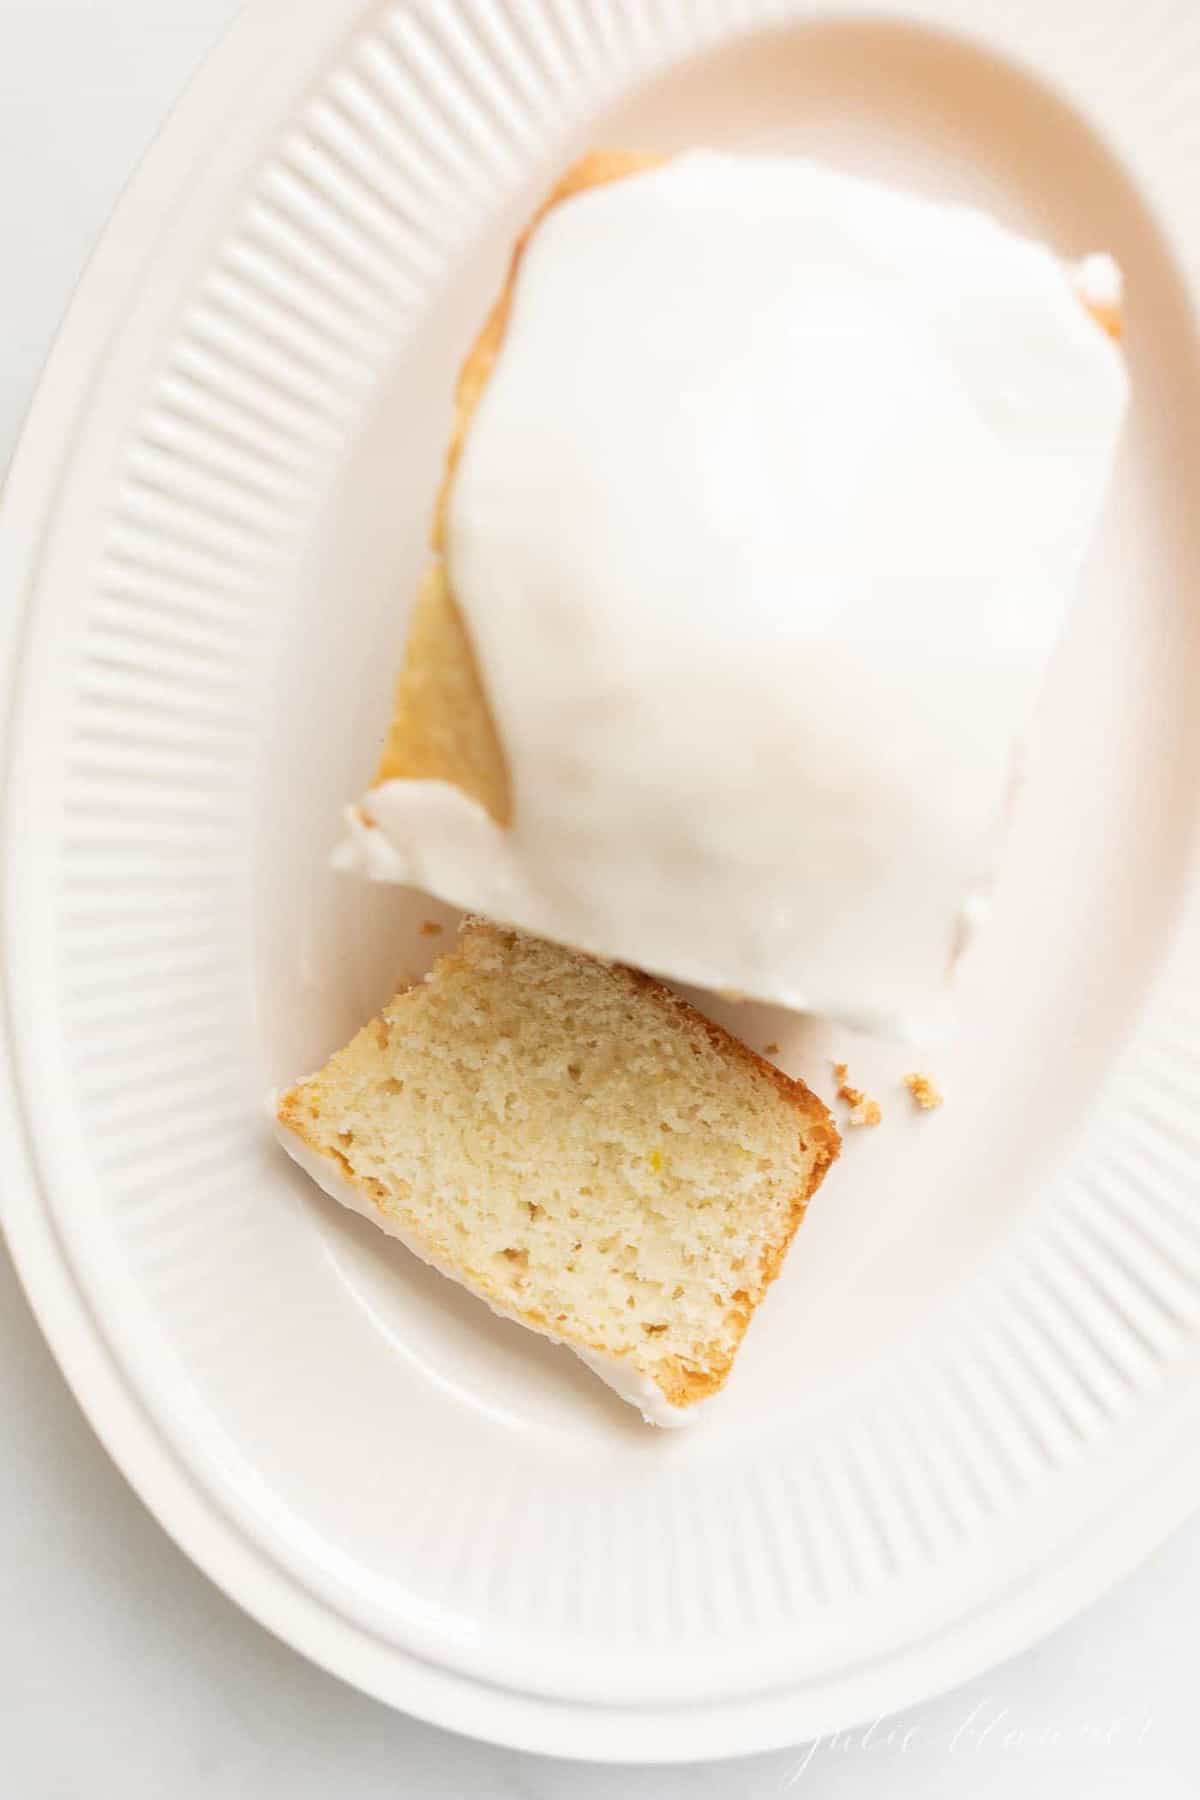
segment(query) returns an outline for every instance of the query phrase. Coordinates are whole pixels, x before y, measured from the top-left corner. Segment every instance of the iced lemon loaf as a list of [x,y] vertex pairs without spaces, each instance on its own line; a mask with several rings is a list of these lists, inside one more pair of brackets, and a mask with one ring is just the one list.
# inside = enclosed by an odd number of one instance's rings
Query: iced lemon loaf
[[1116,266],[1093,256],[1080,269],[969,207],[942,205],[799,158],[695,152],[669,159],[594,154],[573,169],[518,245],[508,279],[462,371],[445,481],[391,727],[374,785],[351,815],[343,861],[378,878],[412,883],[468,910],[678,979],[921,1038],[944,1008],[948,973],[994,882],[1020,749],[1104,494],[1126,400]]
[[278,1104],[278,1132],[285,1149],[329,1192],[510,1318],[571,1348],[653,1424],[682,1424],[724,1383],[752,1315],[778,1271],[808,1202],[839,1149],[838,1135],[822,1102],[654,981],[535,938],[472,921],[422,984],[398,996],[317,1074],[293,1087]]

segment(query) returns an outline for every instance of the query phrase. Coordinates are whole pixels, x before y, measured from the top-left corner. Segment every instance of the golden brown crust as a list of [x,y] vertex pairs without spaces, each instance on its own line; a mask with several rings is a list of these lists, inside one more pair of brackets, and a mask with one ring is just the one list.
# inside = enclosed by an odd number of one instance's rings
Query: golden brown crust
[[512,795],[508,766],[468,632],[452,592],[442,556],[449,493],[466,434],[504,339],[517,271],[530,236],[549,210],[583,191],[656,166],[662,158],[630,152],[594,151],[572,166],[535,213],[514,247],[506,280],[462,366],[456,387],[455,415],[430,535],[435,558],[423,577],[396,690],[393,718],[375,776],[376,783],[398,778],[444,780],[462,789],[504,827],[512,822]]
[[461,614],[449,591],[444,564],[438,560],[429,566],[418,593],[401,670],[397,680],[394,714],[377,769],[376,782],[399,778],[447,781],[481,804],[499,825],[511,822],[511,794],[507,761],[499,741],[474,654]]
[[[726,1057],[736,1059],[767,1078],[799,1117],[804,1147],[815,1152],[806,1187],[793,1197],[783,1232],[761,1250],[757,1299],[741,1290],[725,1319],[733,1334],[733,1349],[715,1343],[704,1347],[703,1365],[668,1355],[645,1369],[670,1404],[683,1408],[705,1399],[724,1384],[751,1318],[780,1269],[811,1198],[840,1149],[841,1141],[828,1109],[801,1081],[793,1080],[654,978],[624,965],[613,964],[613,972],[707,1041]],[[318,1156],[331,1157],[345,1181],[360,1188],[367,1187],[338,1149],[321,1140],[312,1128],[319,1116],[319,1102],[310,1082],[300,1082],[280,1098],[276,1118]],[[540,1312],[521,1309],[490,1275],[461,1264],[457,1272],[497,1310],[536,1330],[603,1357],[614,1355],[609,1346],[580,1339],[552,1328]],[[515,930],[478,919],[468,919],[461,930],[507,939],[520,937]],[[374,1032],[379,1021],[371,1021],[359,1036]],[[448,950],[438,963],[453,959],[458,952]]]

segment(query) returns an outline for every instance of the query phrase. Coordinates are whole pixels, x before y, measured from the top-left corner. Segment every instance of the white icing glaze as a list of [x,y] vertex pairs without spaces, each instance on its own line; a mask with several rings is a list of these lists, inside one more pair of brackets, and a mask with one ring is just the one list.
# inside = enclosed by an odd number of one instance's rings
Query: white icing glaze
[[[858,1026],[920,1036],[941,1008],[964,917],[978,917],[994,876],[1016,743],[1031,713],[1105,490],[1128,394],[1121,354],[1081,305],[1073,276],[1052,254],[969,209],[938,205],[799,160],[695,153],[559,205],[534,232],[519,273],[504,345],[469,431],[449,503],[447,559],[510,764],[516,813],[508,832],[444,783],[390,781],[367,796],[374,829],[354,815],[343,861],[381,879],[409,881],[464,907],[678,979],[821,1012]],[[1111,258],[1084,264],[1086,285],[1111,292]]]
[[[382,1212],[368,1195],[347,1178],[335,1159],[315,1151],[274,1116],[274,1103],[271,1107],[276,1137],[292,1159],[334,1200],[372,1222],[439,1273],[466,1286],[455,1268],[437,1258],[422,1241],[405,1232],[396,1219]],[[547,1331],[537,1333],[567,1347],[623,1399],[638,1409],[648,1424],[676,1428],[692,1423],[704,1400],[684,1409],[670,1404],[653,1382],[625,1359],[582,1347]],[[518,1313],[469,1288],[497,1314],[531,1329]]]
[[1093,253],[1080,260],[1073,272],[1076,289],[1086,305],[1103,315],[1118,316],[1122,305],[1124,284],[1121,270],[1112,256],[1106,253]]

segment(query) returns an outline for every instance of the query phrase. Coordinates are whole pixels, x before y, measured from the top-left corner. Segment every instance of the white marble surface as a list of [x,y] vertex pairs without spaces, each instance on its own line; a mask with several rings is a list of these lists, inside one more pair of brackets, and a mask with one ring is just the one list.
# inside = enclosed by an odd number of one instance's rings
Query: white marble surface
[[[245,1618],[193,1569],[141,1507],[94,1439],[49,1358],[1,1249],[0,1256],[0,1800],[450,1800],[759,1800],[789,1792],[845,1800],[886,1792],[890,1800],[1055,1800],[1064,1795],[1180,1800],[1200,1793],[1200,1729],[1194,1699],[1200,1613],[1200,1518],[1129,1581],[1043,1645],[954,1694],[834,1741],[728,1764],[640,1770],[551,1762],[474,1744],[395,1715],[316,1671]],[[0,0],[0,467],[5,462],[70,288],[128,172],[204,51],[236,9],[234,0]]]

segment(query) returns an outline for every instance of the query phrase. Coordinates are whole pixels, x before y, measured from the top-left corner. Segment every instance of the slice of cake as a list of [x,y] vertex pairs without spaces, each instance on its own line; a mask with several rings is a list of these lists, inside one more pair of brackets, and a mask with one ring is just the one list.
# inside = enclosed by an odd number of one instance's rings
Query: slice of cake
[[399,995],[317,1074],[293,1087],[278,1104],[279,1137],[287,1150],[326,1190],[512,1319],[569,1346],[653,1424],[682,1424],[724,1383],[750,1318],[777,1272],[810,1198],[839,1149],[839,1136],[822,1102],[652,979],[522,934],[472,921],[422,985]]

